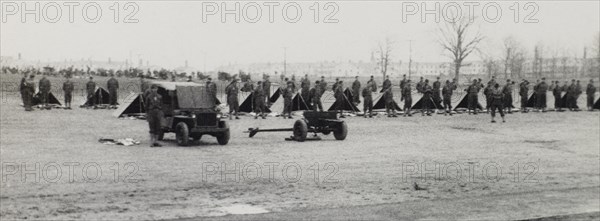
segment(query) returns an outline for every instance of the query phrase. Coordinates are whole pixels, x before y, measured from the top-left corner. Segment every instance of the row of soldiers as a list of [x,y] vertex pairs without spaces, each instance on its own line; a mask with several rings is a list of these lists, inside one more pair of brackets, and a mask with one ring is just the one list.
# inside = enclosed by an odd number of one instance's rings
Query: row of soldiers
[[[32,111],[33,101],[35,93],[35,83],[34,81],[35,75],[28,75],[25,73],[20,83],[19,89],[24,106],[26,111]],[[44,74],[38,83],[39,96],[41,109],[50,109],[49,102],[49,97],[52,85],[49,79]],[[111,77],[107,82],[107,88],[109,92],[109,105],[114,108],[117,104],[119,84],[117,79],[112,74]],[[71,80],[69,75],[65,75],[66,80],[63,83],[63,88],[65,109],[72,109],[71,104],[74,88],[74,84]],[[93,77],[89,77],[89,80],[86,84],[87,99],[88,101],[87,105],[92,106],[96,105],[95,101],[96,84],[93,79]]]

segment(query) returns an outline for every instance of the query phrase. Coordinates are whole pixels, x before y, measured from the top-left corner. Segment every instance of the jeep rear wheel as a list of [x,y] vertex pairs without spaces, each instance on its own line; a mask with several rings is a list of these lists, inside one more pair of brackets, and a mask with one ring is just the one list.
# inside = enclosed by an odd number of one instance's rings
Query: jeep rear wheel
[[343,122],[337,126],[333,132],[336,140],[343,140],[346,138],[347,134],[347,124],[344,122]]
[[226,145],[228,142],[230,138],[230,133],[228,125],[229,124],[225,121],[220,121],[219,126],[220,124],[220,128],[224,128],[227,129],[226,131],[216,136],[217,140],[220,145]]
[[189,143],[189,130],[187,124],[186,124],[183,122],[179,122],[176,126],[176,136],[177,144],[181,146],[187,146]]

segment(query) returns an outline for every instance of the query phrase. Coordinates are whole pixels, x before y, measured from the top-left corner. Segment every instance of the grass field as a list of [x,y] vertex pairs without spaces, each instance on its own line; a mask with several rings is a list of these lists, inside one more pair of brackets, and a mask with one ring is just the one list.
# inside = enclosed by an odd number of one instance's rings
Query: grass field
[[[290,128],[294,121],[277,118],[258,120],[247,117],[230,122],[232,137],[228,145],[220,147],[214,137],[203,137],[201,141],[189,147],[176,147],[173,134],[167,134],[162,148],[150,148],[147,142],[147,122],[113,118],[110,110],[91,110],[85,109],[24,111],[16,94],[3,93],[0,115],[0,158],[2,169],[0,220],[35,219],[46,220],[83,219],[87,220],[110,219],[160,219],[223,215],[231,213],[230,206],[243,205],[271,212],[417,201],[498,195],[537,191],[595,187],[600,186],[600,112],[529,113],[508,115],[506,123],[490,124],[488,114],[400,118],[346,118],[350,132],[346,141],[335,141],[331,135],[323,137],[323,141],[302,143],[283,141],[290,133],[263,133],[249,139],[243,131],[250,127],[271,128]],[[128,147],[100,144],[98,138],[127,138],[141,139],[142,145]],[[84,102],[81,96],[73,103]],[[600,196],[588,196],[599,201]]]

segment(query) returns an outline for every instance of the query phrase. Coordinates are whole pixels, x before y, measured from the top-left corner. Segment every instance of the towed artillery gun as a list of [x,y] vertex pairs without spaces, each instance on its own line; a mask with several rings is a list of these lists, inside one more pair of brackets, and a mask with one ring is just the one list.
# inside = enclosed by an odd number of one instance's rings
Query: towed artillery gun
[[152,82],[158,85],[158,92],[162,97],[164,117],[161,121],[162,130],[158,137],[159,141],[163,139],[164,133],[175,132],[177,144],[181,146],[188,146],[191,138],[195,141],[200,140],[203,135],[210,135],[216,137],[219,145],[226,145],[230,138],[230,130],[227,122],[221,119],[218,112],[215,109],[215,98],[208,94],[205,86],[191,82]]
[[[317,136],[317,133],[321,133],[328,136],[332,131],[336,140],[344,140],[347,135],[347,124],[343,121],[339,119],[336,112],[328,112],[306,111],[303,114],[305,118],[295,121],[293,128],[265,129],[250,128],[244,133],[249,133],[249,137],[253,137],[259,132],[280,132],[289,131],[293,132],[293,135],[285,140],[293,140],[301,142],[308,140],[321,140],[321,138]],[[314,137],[307,137],[309,133],[314,133]]]

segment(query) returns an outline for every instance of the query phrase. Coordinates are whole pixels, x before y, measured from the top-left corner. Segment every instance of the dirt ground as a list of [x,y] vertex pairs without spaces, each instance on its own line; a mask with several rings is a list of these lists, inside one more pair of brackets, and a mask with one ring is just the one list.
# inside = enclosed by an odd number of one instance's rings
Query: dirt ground
[[[529,113],[508,115],[506,123],[489,124],[489,114],[467,115],[397,118],[346,118],[350,133],[345,141],[335,141],[332,135],[322,136],[324,140],[301,143],[283,140],[289,133],[266,133],[250,138],[243,131],[250,127],[272,128],[291,127],[294,121],[275,118],[256,120],[248,116],[230,122],[232,137],[228,145],[220,147],[214,137],[203,137],[201,141],[189,147],[178,147],[173,140],[175,135],[168,134],[162,148],[150,148],[147,142],[147,122],[140,120],[117,119],[111,116],[112,111],[80,109],[23,111],[17,96],[3,93],[0,111],[0,159],[2,168],[0,220],[35,219],[46,220],[83,219],[87,220],[166,219],[207,216],[220,216],[236,212],[235,207],[247,208],[242,213],[288,211],[298,209],[311,209],[446,199],[600,186],[600,112]],[[128,138],[142,140],[140,145],[125,147],[98,143],[99,138]]]

